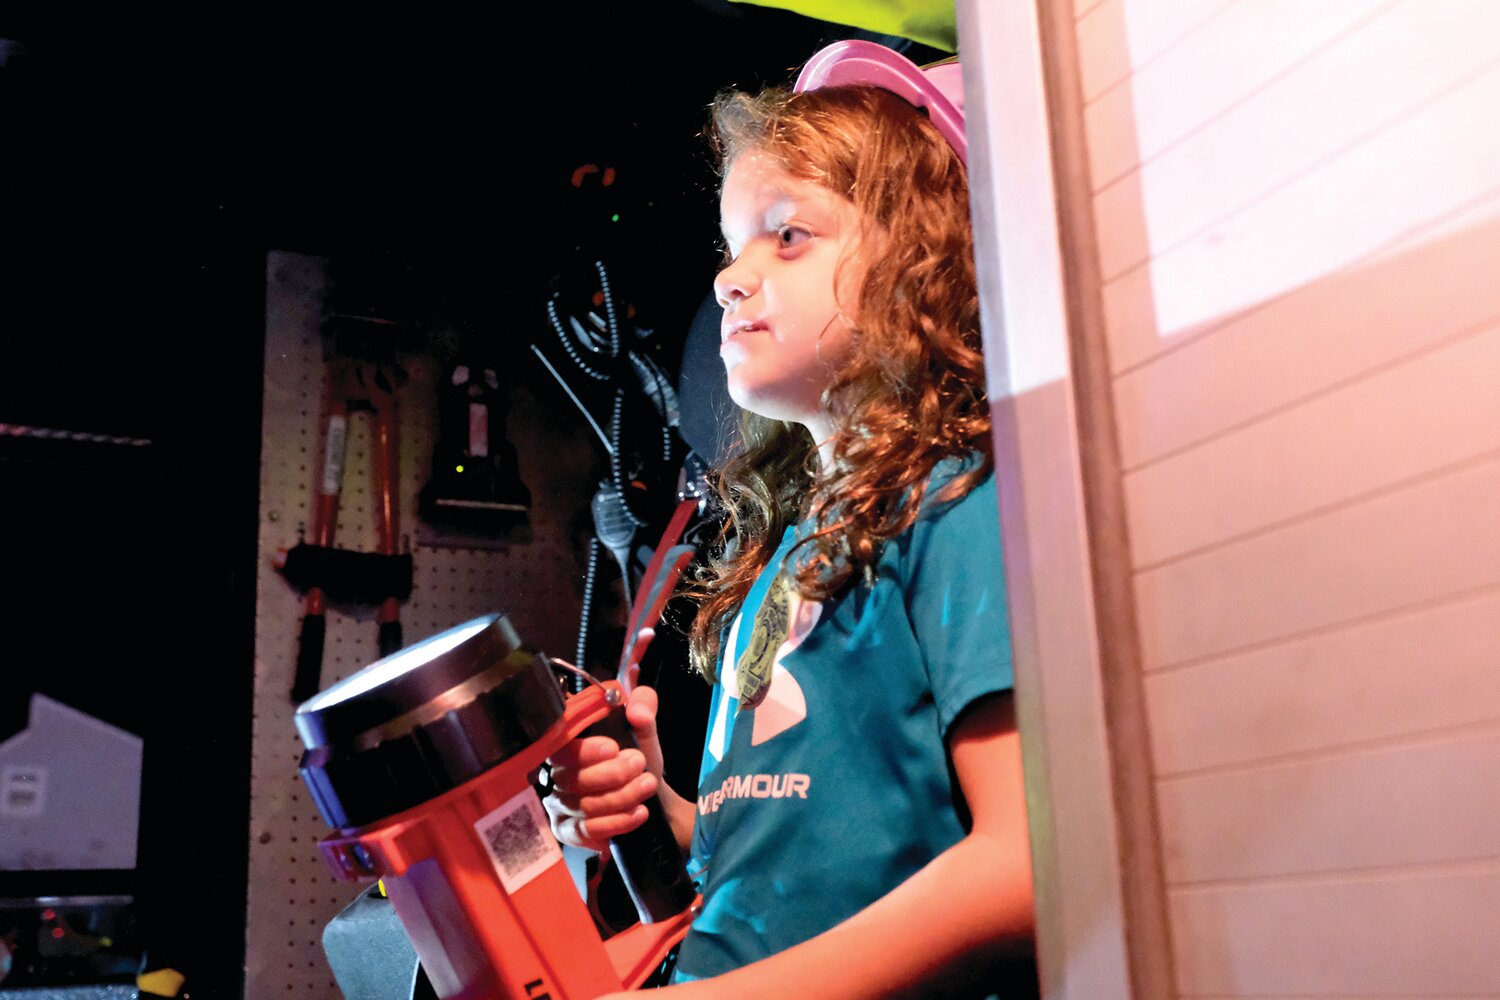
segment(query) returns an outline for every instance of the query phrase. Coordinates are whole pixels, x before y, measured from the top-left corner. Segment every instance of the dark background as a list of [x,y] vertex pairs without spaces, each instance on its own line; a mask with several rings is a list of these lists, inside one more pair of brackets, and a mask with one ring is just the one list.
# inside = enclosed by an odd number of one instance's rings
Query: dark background
[[[125,890],[140,898],[152,965],[185,971],[194,998],[238,997],[242,990],[266,251],[276,249],[327,256],[375,306],[482,339],[515,366],[512,377],[545,379],[529,354],[549,284],[579,254],[604,254],[671,365],[707,292],[719,255],[713,174],[700,133],[715,90],[783,82],[817,47],[844,36],[886,40],[920,61],[944,55],[917,45],[776,10],[708,0],[639,4],[529,4],[499,9],[516,22],[438,17],[315,19],[306,12],[182,13],[26,21],[0,14],[0,422],[150,442],[143,445],[0,435],[0,593],[0,741],[24,727],[27,699],[38,690],[146,739],[139,869],[112,873],[0,872],[0,897]],[[614,166],[615,184],[571,184],[576,167]]]

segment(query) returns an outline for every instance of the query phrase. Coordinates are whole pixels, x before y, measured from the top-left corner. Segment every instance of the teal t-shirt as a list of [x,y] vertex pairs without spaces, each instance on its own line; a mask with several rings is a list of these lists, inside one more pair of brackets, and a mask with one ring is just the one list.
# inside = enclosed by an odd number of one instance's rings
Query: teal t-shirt
[[[945,742],[954,720],[977,699],[1012,687],[1011,646],[1002,571],[995,487],[992,475],[958,501],[938,506],[929,501],[913,527],[884,546],[871,584],[863,578],[823,605],[791,596],[788,637],[778,651],[767,695],[754,710],[739,711],[734,665],[748,642],[756,611],[798,536],[790,529],[729,630],[711,703],[693,835],[691,868],[701,887],[705,906],[682,945],[674,981],[712,977],[784,950],[830,928],[879,899],[965,835],[958,790],[949,765]],[[952,459],[934,472],[928,496],[960,469]]]

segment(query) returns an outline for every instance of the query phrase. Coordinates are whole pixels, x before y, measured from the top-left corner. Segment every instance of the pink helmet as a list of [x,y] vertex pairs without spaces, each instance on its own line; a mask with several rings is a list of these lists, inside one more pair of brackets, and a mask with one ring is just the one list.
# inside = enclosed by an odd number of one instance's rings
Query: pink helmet
[[922,68],[898,52],[877,43],[863,40],[842,40],[823,48],[807,61],[794,86],[794,92],[810,91],[829,86],[852,85],[873,85],[889,90],[926,112],[965,164],[967,145],[964,131],[963,92],[960,65],[956,56]]

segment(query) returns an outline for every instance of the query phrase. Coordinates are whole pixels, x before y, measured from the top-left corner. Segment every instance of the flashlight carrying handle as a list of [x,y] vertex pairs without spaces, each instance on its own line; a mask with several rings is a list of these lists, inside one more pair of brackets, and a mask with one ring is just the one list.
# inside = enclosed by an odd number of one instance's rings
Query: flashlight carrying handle
[[[622,880],[636,908],[641,923],[651,924],[676,916],[689,907],[697,897],[697,890],[687,872],[685,862],[659,797],[653,795],[644,802],[649,814],[641,827],[610,839],[611,854],[619,868]],[[623,749],[640,749],[621,705],[587,730],[585,735],[608,736]]]

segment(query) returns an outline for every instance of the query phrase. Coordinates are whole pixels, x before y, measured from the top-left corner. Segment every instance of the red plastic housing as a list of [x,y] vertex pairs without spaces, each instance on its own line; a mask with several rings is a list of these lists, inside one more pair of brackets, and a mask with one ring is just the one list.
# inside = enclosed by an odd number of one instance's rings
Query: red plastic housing
[[477,777],[425,803],[363,827],[340,830],[319,842],[334,875],[345,880],[380,878],[435,990],[446,1000],[589,1000],[602,994],[640,986],[684,936],[701,905],[700,899],[676,917],[653,924],[640,924],[603,940],[568,871],[529,779],[547,757],[611,711],[603,687],[592,687],[567,699],[564,715],[535,743]]

